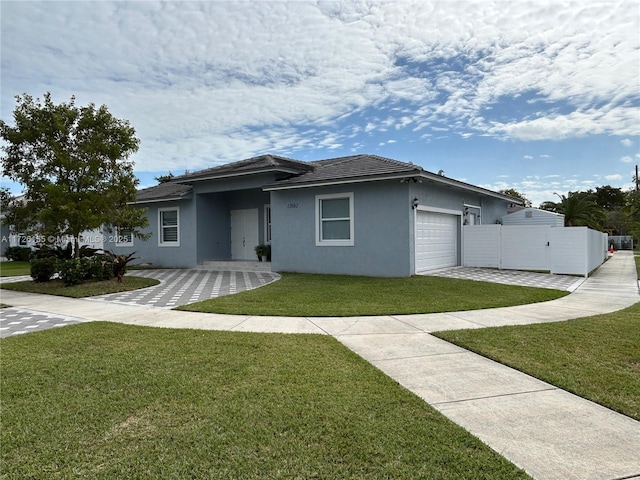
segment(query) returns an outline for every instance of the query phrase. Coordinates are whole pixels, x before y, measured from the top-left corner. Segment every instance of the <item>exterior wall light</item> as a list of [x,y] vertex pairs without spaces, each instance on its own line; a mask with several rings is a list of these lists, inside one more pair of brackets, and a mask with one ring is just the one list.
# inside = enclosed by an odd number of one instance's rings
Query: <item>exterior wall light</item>
[[419,201],[417,197],[415,197],[412,202],[412,209],[416,209],[418,207],[419,203]]

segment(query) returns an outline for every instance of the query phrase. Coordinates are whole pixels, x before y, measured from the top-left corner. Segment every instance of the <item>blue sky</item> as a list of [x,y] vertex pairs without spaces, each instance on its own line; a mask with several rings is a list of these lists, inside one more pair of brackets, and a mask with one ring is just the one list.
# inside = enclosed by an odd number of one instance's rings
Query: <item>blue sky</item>
[[[413,162],[432,172],[443,169],[446,176],[492,189],[515,188],[537,205],[563,193],[606,185],[630,189],[634,166],[640,162],[640,2],[632,0],[612,2],[475,1],[419,2],[338,2],[100,1],[50,2],[3,0],[0,4],[1,50],[0,117],[11,124],[16,95],[26,93],[39,98],[49,90],[57,103],[76,95],[76,104],[106,104],[113,115],[131,121],[142,144],[133,158],[141,188],[155,184],[153,177],[170,171],[179,174],[270,152],[306,161],[365,152]],[[19,194],[19,186],[2,181]]]

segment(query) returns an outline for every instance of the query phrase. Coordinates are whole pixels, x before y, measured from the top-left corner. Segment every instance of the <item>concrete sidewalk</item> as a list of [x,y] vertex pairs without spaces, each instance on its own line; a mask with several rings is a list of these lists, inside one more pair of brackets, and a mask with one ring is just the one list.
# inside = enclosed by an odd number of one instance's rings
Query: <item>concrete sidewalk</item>
[[203,314],[137,306],[2,291],[2,302],[30,310],[90,320],[99,320],[158,327],[267,332],[330,334],[476,436],[537,479],[605,479],[640,478],[640,423],[507,367],[474,354],[429,335],[432,331],[560,321],[615,311],[640,301],[634,260],[632,252],[618,252],[572,294],[549,302],[505,308],[423,315],[332,318],[285,318]]

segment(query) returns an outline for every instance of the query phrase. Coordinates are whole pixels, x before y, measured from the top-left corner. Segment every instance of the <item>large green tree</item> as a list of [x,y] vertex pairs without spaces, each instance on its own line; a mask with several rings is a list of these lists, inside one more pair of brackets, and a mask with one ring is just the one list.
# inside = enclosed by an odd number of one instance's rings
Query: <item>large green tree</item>
[[626,200],[625,205],[621,210],[625,225],[636,241],[640,241],[640,179],[636,174],[633,178],[635,188],[631,189],[626,195]]
[[545,202],[541,204],[541,208],[565,215],[565,226],[586,226],[596,230],[601,230],[606,217],[605,211],[597,204],[593,193],[585,192],[568,192],[568,195],[558,195],[560,202]]
[[497,191],[500,193],[511,196],[517,198],[518,198],[523,201],[524,208],[525,207],[530,207],[532,206],[532,202],[523,194],[512,188],[508,188],[510,189],[504,189]]
[[0,119],[0,135],[3,140],[1,163],[3,175],[24,186],[25,202],[12,208],[8,220],[23,231],[47,237],[73,237],[77,256],[79,235],[85,231],[103,227],[117,226],[130,230],[139,238],[146,238],[139,230],[149,225],[144,210],[136,209],[127,203],[135,200],[138,181],[133,172],[133,163],[129,158],[140,147],[134,128],[125,120],[115,118],[104,105],[97,107],[93,104],[77,107],[73,96],[69,102],[57,104],[53,102],[50,93],[46,93],[42,103],[28,95],[16,96],[17,105],[13,111],[14,127]]

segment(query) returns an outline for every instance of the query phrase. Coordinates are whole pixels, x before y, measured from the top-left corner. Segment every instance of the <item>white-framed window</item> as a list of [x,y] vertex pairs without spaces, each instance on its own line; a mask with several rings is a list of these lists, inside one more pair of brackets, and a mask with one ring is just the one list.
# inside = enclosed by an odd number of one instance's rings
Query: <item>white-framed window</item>
[[172,208],[162,208],[158,209],[158,246],[180,246],[179,215],[179,208],[174,207]]
[[353,192],[349,193],[333,194],[316,196],[316,246],[354,246],[354,217]]
[[116,227],[115,230],[115,242],[116,246],[133,246],[134,244],[133,235],[132,230],[128,228],[124,228]]
[[264,206],[264,243],[271,244],[271,238],[272,238],[271,234],[272,230],[271,223],[271,207],[269,203]]

